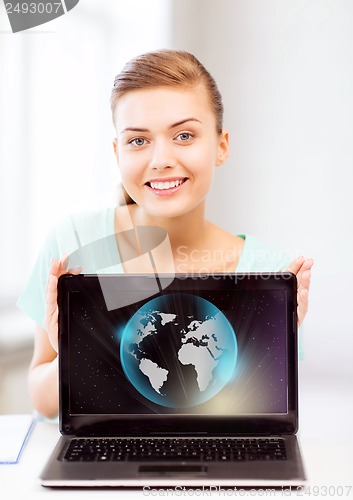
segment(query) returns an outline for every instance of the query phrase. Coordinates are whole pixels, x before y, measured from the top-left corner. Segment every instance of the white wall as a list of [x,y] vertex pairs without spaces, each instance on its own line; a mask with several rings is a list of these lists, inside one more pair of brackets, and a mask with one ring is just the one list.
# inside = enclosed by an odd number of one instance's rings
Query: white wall
[[231,159],[217,172],[216,181],[208,207],[209,217],[230,231],[237,233],[248,232],[289,251],[296,255],[304,254],[315,259],[310,298],[310,310],[305,322],[305,358],[314,371],[352,373],[353,336],[352,303],[353,270],[352,266],[353,188],[353,1],[347,0],[175,0],[173,15],[173,47],[193,51],[216,78],[224,98],[225,110],[225,125],[231,136]]

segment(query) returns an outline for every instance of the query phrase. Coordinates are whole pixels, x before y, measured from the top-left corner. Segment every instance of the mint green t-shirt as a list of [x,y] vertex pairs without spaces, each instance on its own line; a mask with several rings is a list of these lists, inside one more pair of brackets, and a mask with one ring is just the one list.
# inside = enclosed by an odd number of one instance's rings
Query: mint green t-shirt
[[[45,295],[51,258],[59,259],[64,252],[69,255],[69,268],[78,265],[82,265],[82,272],[87,274],[106,273],[114,274],[124,272],[116,240],[115,229],[115,207],[110,207],[94,211],[75,214],[66,217],[54,227],[48,236],[38,256],[31,274],[25,288],[17,302],[17,306],[38,324],[44,327],[45,304]],[[261,242],[251,235],[240,235],[245,240],[242,252],[235,271],[240,273],[249,272],[275,272],[285,269],[291,261],[287,255]],[[303,356],[300,348],[300,358]]]

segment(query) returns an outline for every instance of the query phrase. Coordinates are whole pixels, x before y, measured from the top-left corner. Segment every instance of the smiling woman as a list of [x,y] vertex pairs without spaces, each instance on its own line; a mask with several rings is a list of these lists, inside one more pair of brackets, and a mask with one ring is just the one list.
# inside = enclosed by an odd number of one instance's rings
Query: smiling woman
[[[190,253],[193,246],[204,245],[209,246],[213,237],[212,225],[204,221],[205,201],[213,179],[215,168],[223,163],[228,155],[228,132],[222,128],[223,112],[222,100],[214,79],[194,56],[187,52],[162,50],[140,56],[129,62],[115,80],[111,104],[116,133],[114,148],[124,189],[136,205],[130,208],[129,213],[133,226],[162,226],[167,232],[174,256],[172,266],[167,256],[159,256],[158,267],[167,272],[180,271],[176,249],[179,243],[181,227],[183,230],[183,237]],[[115,226],[117,233],[124,223],[125,212],[117,209]],[[229,243],[234,240],[238,246],[242,246],[242,240],[224,232],[217,235]],[[124,262],[124,271],[136,273],[136,263]],[[119,238],[120,254],[128,243]],[[193,264],[187,269],[195,271],[200,264]],[[139,271],[145,272],[144,267],[137,266]]]
[[[54,415],[58,409],[58,320],[57,285],[59,277],[67,273],[167,273],[206,273],[276,271],[287,268],[298,276],[298,321],[302,322],[306,313],[312,260],[301,257],[290,264],[286,256],[278,254],[249,235],[236,235],[228,232],[205,218],[206,199],[211,187],[215,171],[227,159],[229,151],[228,133],[222,124],[223,107],[219,91],[212,77],[194,56],[186,52],[163,50],[145,54],[131,61],[115,79],[112,100],[112,109],[116,133],[113,146],[123,185],[135,203],[71,216],[55,227],[40,254],[29,283],[18,304],[38,323],[34,353],[30,370],[30,390],[34,407],[46,415]],[[162,244],[151,245],[156,230],[165,235]]]

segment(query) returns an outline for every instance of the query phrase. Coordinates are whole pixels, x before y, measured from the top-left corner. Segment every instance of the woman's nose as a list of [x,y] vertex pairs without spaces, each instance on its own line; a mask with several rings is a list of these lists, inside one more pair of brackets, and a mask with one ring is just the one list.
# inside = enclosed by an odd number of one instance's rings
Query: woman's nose
[[175,159],[173,158],[172,149],[166,141],[160,140],[155,142],[152,149],[152,153],[150,163],[150,167],[155,170],[162,170],[165,168],[171,168],[175,166]]

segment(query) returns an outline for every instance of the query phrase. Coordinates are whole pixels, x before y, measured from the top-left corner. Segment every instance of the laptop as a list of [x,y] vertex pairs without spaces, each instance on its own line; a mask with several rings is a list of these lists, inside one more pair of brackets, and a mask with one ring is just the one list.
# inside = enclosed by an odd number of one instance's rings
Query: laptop
[[51,487],[201,487],[246,486],[251,487],[301,485],[307,480],[297,438],[298,416],[297,281],[292,273],[183,275],[63,275],[58,284],[59,326],[59,423],[61,436],[40,477],[41,485]]

